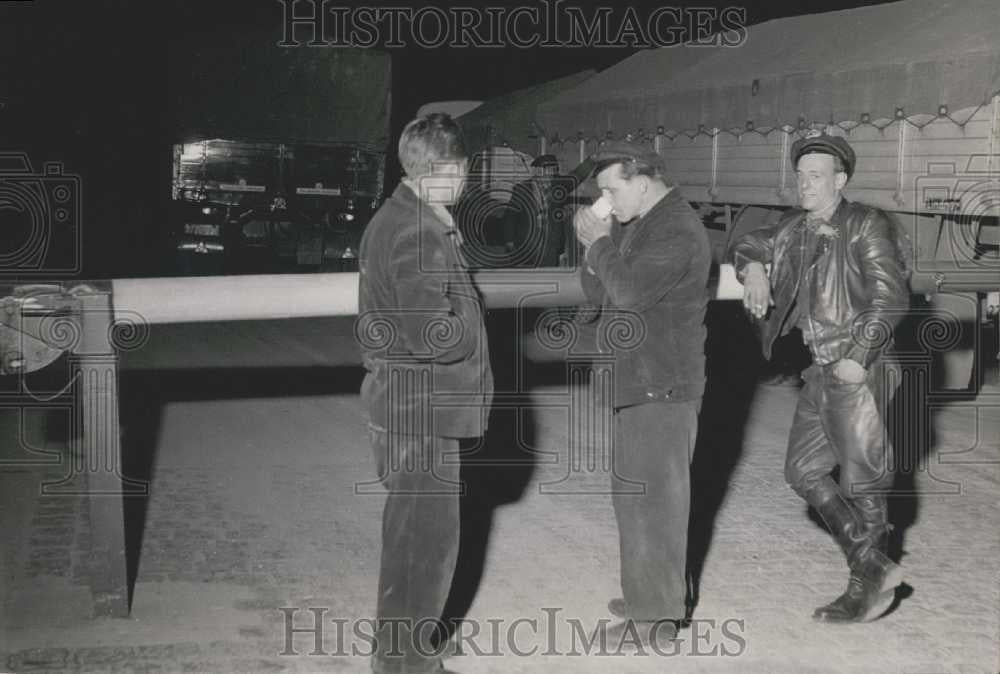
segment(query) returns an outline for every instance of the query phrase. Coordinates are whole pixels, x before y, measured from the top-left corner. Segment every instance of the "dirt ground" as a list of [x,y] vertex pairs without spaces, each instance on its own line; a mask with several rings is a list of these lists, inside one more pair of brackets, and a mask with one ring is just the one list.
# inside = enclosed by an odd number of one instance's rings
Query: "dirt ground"
[[[463,505],[462,550],[447,614],[462,617],[461,651],[445,663],[457,672],[662,672],[964,674],[997,672],[1000,637],[1000,389],[988,386],[972,397],[937,393],[913,376],[892,420],[901,468],[891,511],[907,580],[891,613],[871,624],[832,627],[813,623],[810,612],[843,591],[845,565],[833,542],[782,480],[783,453],[797,390],[756,386],[757,365],[732,317],[715,309],[709,348],[710,376],[693,476],[690,562],[697,604],[674,652],[629,654],[586,646],[590,631],[605,618],[607,599],[619,595],[617,534],[608,488],[605,433],[599,414],[581,421],[570,413],[590,392],[563,361],[526,360],[503,369],[500,378],[509,410],[496,413],[488,441],[462,465],[469,490]],[[127,619],[91,618],[87,552],[90,535],[85,496],[43,496],[40,484],[59,480],[71,469],[62,440],[70,425],[68,396],[38,396],[0,408],[0,431],[5,439],[0,470],[0,524],[4,545],[0,559],[0,672],[364,672],[377,582],[380,516],[384,495],[377,484],[358,393],[360,374],[348,320],[326,320],[172,326],[155,329],[147,345],[123,357],[120,384],[125,474],[149,483],[149,497],[130,499],[125,509],[133,592]],[[493,339],[498,358],[511,357],[517,342]],[[58,391],[59,375],[51,373],[31,381]]]

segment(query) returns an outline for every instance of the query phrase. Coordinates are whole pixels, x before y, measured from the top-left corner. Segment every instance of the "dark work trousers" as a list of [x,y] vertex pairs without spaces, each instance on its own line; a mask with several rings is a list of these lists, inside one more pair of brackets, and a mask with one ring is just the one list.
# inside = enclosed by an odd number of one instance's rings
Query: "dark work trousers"
[[690,467],[696,440],[700,399],[691,401],[647,403],[618,409],[615,414],[615,433],[613,454],[612,497],[620,536],[621,580],[623,594],[630,617],[636,620],[684,619],[686,611],[686,573],[687,539],[690,505]]
[[433,638],[450,590],[458,553],[460,531],[459,508],[459,443],[457,439],[400,435],[372,429],[370,433],[380,479],[388,492],[383,512],[381,557],[377,606],[376,644],[371,663],[374,672],[407,674],[438,671],[441,663]]
[[833,375],[833,365],[812,365],[803,373],[804,385],[800,392],[789,436],[785,473],[788,484],[803,498],[839,465],[840,471],[840,487],[845,496],[852,499],[865,495],[883,495],[893,486],[893,450],[888,437],[884,421],[888,406],[899,380],[881,358],[870,366],[865,381],[857,384],[843,382]]

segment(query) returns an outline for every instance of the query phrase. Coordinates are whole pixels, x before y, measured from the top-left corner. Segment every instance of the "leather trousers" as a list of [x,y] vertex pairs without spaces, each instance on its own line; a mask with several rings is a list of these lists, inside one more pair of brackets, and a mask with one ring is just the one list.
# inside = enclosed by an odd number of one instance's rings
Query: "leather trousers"
[[877,526],[884,510],[884,494],[892,487],[894,462],[893,450],[885,426],[885,413],[899,380],[880,358],[869,369],[865,381],[855,384],[839,380],[833,373],[833,364],[811,366],[803,373],[804,385],[801,390],[789,436],[784,475],[789,485],[803,498],[839,465],[840,486],[845,496],[855,502],[866,522]]

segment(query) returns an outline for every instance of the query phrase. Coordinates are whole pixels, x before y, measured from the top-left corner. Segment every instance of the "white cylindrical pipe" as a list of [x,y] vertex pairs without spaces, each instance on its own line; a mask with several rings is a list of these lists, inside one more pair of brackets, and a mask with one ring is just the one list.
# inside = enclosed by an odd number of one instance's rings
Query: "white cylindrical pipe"
[[118,316],[125,315],[151,324],[214,321],[276,319],[321,316],[351,315],[358,313],[358,273],[327,273],[322,274],[252,275],[176,278],[122,279],[112,281],[114,311]]
[[[112,281],[113,301],[116,316],[149,324],[239,320],[261,320],[326,316],[348,316],[358,314],[358,273],[327,273],[326,274],[252,275],[176,278],[120,279]],[[471,274],[488,308],[575,306],[585,302],[577,270],[565,268],[515,270],[479,270]]]
[[[238,320],[262,320],[319,316],[348,316],[358,314],[358,273],[327,273],[323,274],[257,275],[178,278],[120,279],[112,281],[114,309],[117,317],[150,324]],[[479,270],[471,274],[488,308],[577,306],[586,303],[577,271],[565,268],[514,270]],[[923,268],[910,278],[911,292],[932,294],[941,290],[974,291],[994,283],[992,270],[971,272],[958,269],[955,263],[922,263]],[[722,264],[709,289],[711,299],[718,300],[741,300],[743,291],[731,264]]]

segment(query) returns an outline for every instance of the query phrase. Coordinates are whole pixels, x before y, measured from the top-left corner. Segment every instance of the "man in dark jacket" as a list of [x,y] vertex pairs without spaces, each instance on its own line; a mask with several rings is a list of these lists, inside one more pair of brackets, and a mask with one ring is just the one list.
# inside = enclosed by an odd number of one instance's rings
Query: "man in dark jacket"
[[388,492],[383,514],[381,559],[377,605],[377,641],[371,665],[375,672],[406,673],[440,671],[433,622],[439,620],[451,585],[459,547],[459,440],[484,434],[493,389],[481,299],[472,283],[460,250],[460,237],[445,206],[455,202],[463,186],[467,159],[459,127],[447,115],[433,114],[410,122],[401,134],[399,155],[406,177],[367,225],[360,247],[359,317],[355,330],[367,372],[361,390],[370,415],[370,434],[380,479]]
[[619,644],[626,641],[667,648],[686,612],[686,560],[690,494],[690,471],[705,380],[705,318],[711,249],[704,226],[676,187],[667,183],[660,157],[649,149],[633,143],[613,143],[593,157],[597,183],[614,216],[600,217],[594,208],[579,209],[573,219],[578,239],[586,249],[581,271],[583,288],[592,302],[602,307],[599,345],[613,355],[613,390],[614,432],[612,496],[620,537],[622,598],[611,600],[609,610],[625,621],[606,628],[604,637]]
[[[839,598],[815,610],[815,620],[852,623],[878,617],[890,604],[902,570],[886,556],[889,526],[885,493],[892,485],[892,451],[882,419],[896,379],[884,376],[886,356],[891,350],[893,329],[909,307],[904,247],[885,212],[847,200],[840,194],[855,169],[855,153],[843,137],[812,134],[793,143],[791,157],[797,172],[801,208],[791,210],[775,227],[751,232],[733,247],[737,275],[744,284],[744,306],[761,324],[764,353],[768,358],[775,339],[797,325],[812,353],[813,365],[806,370],[789,437],[785,471],[789,485],[821,514],[846,556],[851,573],[847,590]],[[839,486],[830,474],[839,468]],[[764,268],[770,263],[770,279]]]

